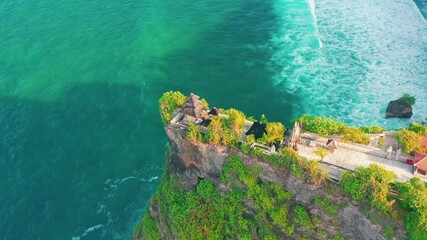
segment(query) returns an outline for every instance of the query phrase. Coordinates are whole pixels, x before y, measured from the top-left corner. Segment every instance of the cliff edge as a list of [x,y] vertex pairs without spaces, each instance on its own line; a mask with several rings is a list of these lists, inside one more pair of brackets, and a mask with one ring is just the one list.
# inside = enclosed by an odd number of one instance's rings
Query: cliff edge
[[317,175],[316,171],[301,165],[290,153],[287,164],[294,167],[285,168],[268,161],[255,154],[245,154],[231,147],[191,141],[187,137],[188,131],[186,127],[169,123],[165,128],[170,144],[165,173],[158,191],[153,197],[142,220],[135,228],[133,239],[389,239],[398,239],[405,234],[404,229],[390,220],[377,218],[381,215],[366,204],[355,201],[341,191],[337,184],[327,181],[316,181],[309,175]]

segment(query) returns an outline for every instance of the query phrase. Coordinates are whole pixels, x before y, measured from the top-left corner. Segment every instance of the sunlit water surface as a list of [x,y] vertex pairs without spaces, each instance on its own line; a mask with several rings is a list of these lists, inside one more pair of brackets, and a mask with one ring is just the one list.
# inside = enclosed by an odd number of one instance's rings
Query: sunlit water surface
[[[165,136],[157,109],[157,100],[165,90],[179,90],[185,93],[192,91],[206,98],[214,106],[239,108],[249,115],[260,116],[263,112],[271,119],[288,123],[292,118],[305,113],[333,116],[348,123],[360,125],[377,123],[388,128],[402,127],[414,120],[420,121],[427,116],[427,52],[427,23],[421,12],[425,11],[425,0],[417,1],[418,7],[412,0],[362,0],[350,1],[328,0],[291,1],[287,0],[238,0],[176,1],[136,0],[116,1],[15,0],[0,2],[0,239],[122,239],[131,237],[132,229],[145,210],[146,204],[159,183],[164,166]],[[383,119],[387,102],[400,96],[405,91],[417,97],[412,120]]]

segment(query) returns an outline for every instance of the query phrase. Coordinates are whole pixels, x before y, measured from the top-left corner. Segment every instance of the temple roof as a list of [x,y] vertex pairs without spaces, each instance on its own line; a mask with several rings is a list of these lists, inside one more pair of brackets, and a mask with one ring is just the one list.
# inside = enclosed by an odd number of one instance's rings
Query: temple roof
[[198,118],[201,117],[201,113],[203,110],[203,106],[201,102],[200,97],[192,93],[187,97],[187,98],[181,111],[181,113],[194,117]]
[[218,108],[214,107],[210,110],[209,114],[217,116],[218,114],[219,116],[220,110]]
[[326,147],[330,147],[336,149],[337,149],[337,144],[334,140],[330,139],[328,139],[326,146]]
[[247,132],[246,135],[251,135],[252,133],[255,137],[257,139],[262,137],[265,132],[266,134],[266,124],[261,123],[257,122],[254,122],[251,127]]
[[414,157],[414,166],[415,166],[420,169],[424,171],[427,171],[427,154],[419,153],[420,152],[415,152]]

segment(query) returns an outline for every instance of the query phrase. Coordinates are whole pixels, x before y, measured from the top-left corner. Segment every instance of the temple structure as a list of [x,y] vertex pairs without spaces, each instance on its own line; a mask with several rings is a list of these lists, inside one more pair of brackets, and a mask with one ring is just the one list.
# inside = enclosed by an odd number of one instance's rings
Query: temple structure
[[427,173],[427,154],[416,152],[415,151],[414,158],[414,163],[413,161],[414,167],[414,173],[419,173],[423,175],[426,175]]
[[181,111],[182,115],[183,114],[197,118],[201,118],[201,114],[204,108],[200,99],[200,97],[192,93],[187,97],[187,98]]
[[326,142],[326,147],[328,151],[332,153],[336,150],[338,145],[337,145],[336,141],[335,141],[332,139],[328,139],[327,144]]

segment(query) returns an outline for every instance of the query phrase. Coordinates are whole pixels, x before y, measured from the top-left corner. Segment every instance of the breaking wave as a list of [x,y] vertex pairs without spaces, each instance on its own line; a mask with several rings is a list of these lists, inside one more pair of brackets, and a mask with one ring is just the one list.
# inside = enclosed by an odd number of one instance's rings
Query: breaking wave
[[[304,2],[298,2],[281,0],[276,3],[277,14],[281,22],[281,27],[270,43],[275,52],[271,60],[271,65],[276,73],[275,83],[285,94],[296,94],[301,98],[294,107],[297,111],[296,115],[305,113],[331,116],[355,125],[378,124],[390,129],[402,127],[413,121],[423,121],[427,116],[427,92],[427,23],[412,0],[363,0],[351,1],[329,0],[308,0],[304,9]],[[414,114],[410,120],[384,118],[386,105],[389,101],[399,97],[404,93],[409,93],[415,96],[418,102],[413,106]],[[317,40],[322,39],[322,46]]]

